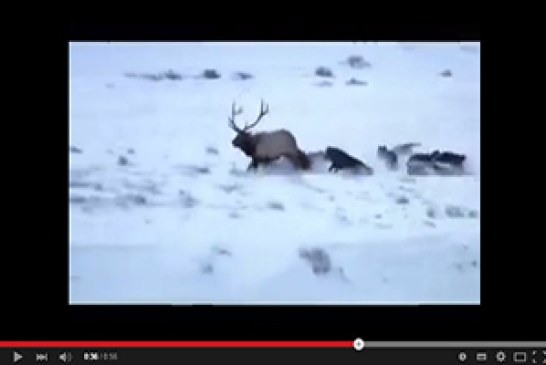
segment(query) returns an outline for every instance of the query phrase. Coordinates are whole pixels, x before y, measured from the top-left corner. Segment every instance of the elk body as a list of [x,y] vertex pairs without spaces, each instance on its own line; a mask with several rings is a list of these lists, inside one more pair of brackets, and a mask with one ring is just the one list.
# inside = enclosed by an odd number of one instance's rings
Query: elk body
[[252,159],[247,170],[256,169],[261,164],[266,165],[282,157],[287,158],[296,168],[305,170],[310,168],[311,163],[308,157],[298,146],[295,137],[288,130],[282,129],[266,132],[251,133],[250,129],[256,126],[260,121],[270,110],[262,101],[260,111],[255,122],[240,129],[235,123],[235,117],[242,113],[242,108],[236,109],[234,102],[232,106],[232,113],[230,119],[228,117],[229,125],[237,134],[232,143],[233,146],[240,149],[243,153]]

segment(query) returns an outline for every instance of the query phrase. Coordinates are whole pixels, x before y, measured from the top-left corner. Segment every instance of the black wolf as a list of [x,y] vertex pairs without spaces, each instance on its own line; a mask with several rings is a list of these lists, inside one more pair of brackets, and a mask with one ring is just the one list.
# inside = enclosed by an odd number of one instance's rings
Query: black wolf
[[433,159],[432,154],[417,153],[412,155],[408,160],[406,166],[407,164],[407,170],[408,174],[426,174],[428,168],[434,168]]
[[365,172],[370,174],[373,173],[373,169],[366,165],[358,159],[350,155],[344,151],[335,147],[329,146],[326,148],[325,155],[326,159],[330,160],[332,164],[328,170],[336,172],[340,169],[363,169]]
[[463,154],[459,154],[447,151],[445,152],[440,152],[436,150],[431,154],[434,164],[441,167],[454,168],[462,168],[463,164],[467,157]]

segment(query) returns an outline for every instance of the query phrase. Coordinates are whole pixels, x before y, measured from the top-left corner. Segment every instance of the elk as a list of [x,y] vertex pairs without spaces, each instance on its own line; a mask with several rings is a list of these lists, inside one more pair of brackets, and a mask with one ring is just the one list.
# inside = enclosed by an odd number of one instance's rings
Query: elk
[[235,102],[232,105],[232,111],[231,115],[228,119],[229,125],[237,134],[232,143],[233,147],[238,148],[247,156],[253,159],[246,170],[257,169],[260,164],[266,165],[282,157],[286,158],[298,169],[308,170],[311,164],[308,157],[298,146],[295,137],[288,130],[282,129],[266,132],[251,133],[250,130],[258,124],[263,117],[269,113],[269,108],[262,100],[260,110],[256,121],[249,125],[245,124],[244,128],[239,128],[235,123],[235,117],[243,112],[242,108],[236,109]]

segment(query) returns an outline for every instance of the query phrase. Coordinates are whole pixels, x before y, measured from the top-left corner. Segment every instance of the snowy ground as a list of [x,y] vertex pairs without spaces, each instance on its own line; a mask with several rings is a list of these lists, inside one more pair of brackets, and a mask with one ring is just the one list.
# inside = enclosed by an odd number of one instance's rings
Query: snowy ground
[[[480,44],[268,44],[127,44],[70,44],[70,189],[70,303],[175,303],[340,303],[363,304],[474,303],[480,302]],[[255,130],[290,129],[303,151],[319,151],[330,145],[341,147],[375,169],[373,177],[327,173],[327,165],[318,162],[306,173],[294,173],[284,161],[253,174],[245,171],[250,160],[230,144],[236,134],[226,125],[233,99],[245,109],[239,121],[254,120],[262,97],[271,110]],[[420,151],[451,150],[468,155],[468,176],[407,176],[405,170],[389,171],[376,156],[377,146],[420,141]],[[183,79],[155,81],[126,74],[159,73],[170,69],[180,74]],[[362,55],[371,65],[357,70],[343,62],[349,55]],[[196,77],[209,67],[222,75],[217,80]],[[314,74],[318,66],[331,68],[334,78],[322,78]],[[235,72],[248,72],[255,77],[243,81],[233,78]],[[368,82],[364,85],[345,85],[350,78]],[[449,68],[452,78],[439,75]]]

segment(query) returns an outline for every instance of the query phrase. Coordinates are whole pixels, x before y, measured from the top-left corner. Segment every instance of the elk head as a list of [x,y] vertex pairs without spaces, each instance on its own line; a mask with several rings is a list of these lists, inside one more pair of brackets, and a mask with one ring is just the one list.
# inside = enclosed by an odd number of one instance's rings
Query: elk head
[[233,146],[242,150],[249,157],[253,156],[255,150],[256,144],[256,137],[249,132],[251,128],[255,127],[266,114],[268,114],[269,110],[268,106],[264,104],[263,100],[262,100],[259,114],[255,122],[249,125],[248,126],[245,122],[245,126],[241,129],[236,125],[234,120],[236,116],[242,113],[242,108],[236,109],[235,103],[232,104],[232,114],[228,119],[229,125],[238,135],[233,139],[232,144]]

